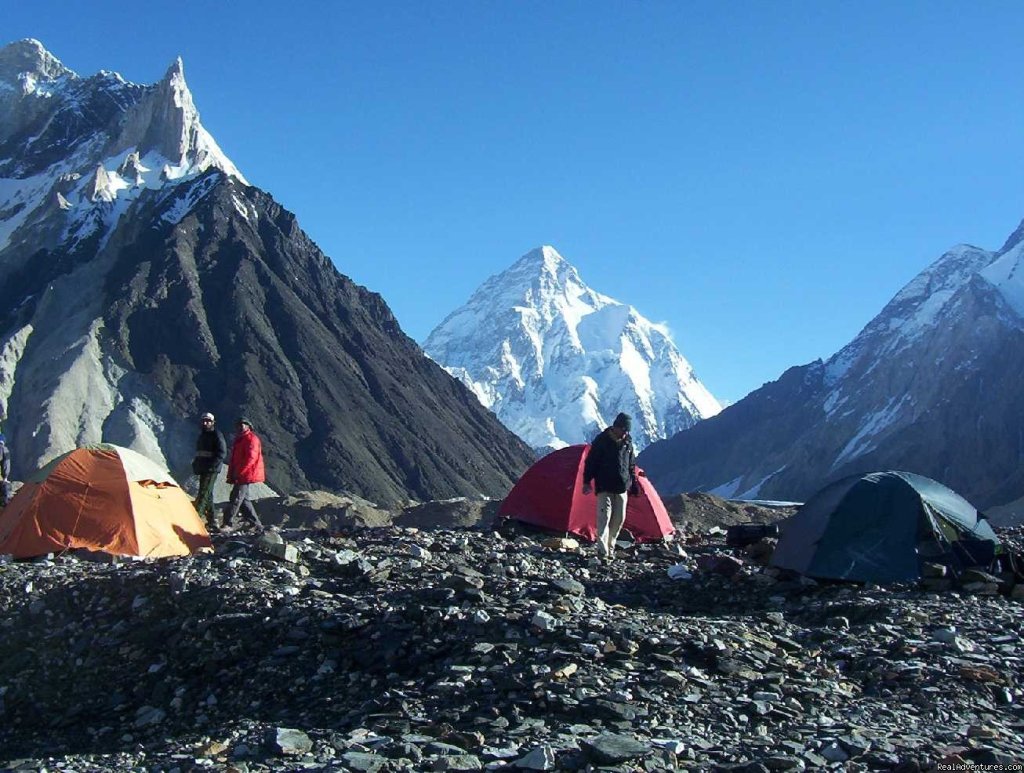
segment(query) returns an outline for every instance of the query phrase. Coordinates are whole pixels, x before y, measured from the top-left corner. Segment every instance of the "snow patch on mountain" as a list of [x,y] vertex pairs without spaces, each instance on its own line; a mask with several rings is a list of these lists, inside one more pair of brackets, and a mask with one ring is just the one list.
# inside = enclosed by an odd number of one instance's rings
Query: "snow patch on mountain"
[[589,288],[577,270],[552,247],[545,246],[527,253],[507,270],[486,280],[465,305],[451,313],[424,341],[424,350],[470,389],[508,427],[536,449],[555,448],[589,441],[622,410],[634,416],[633,438],[639,449],[720,411],[720,405],[695,376],[689,364],[677,350],[665,326],[651,323],[632,307]]
[[785,465],[769,473],[746,490],[740,491],[744,476],[739,476],[727,482],[707,490],[707,493],[727,499],[742,500],[750,500],[758,497],[763,486],[774,477],[785,470]]
[[1024,323],[1024,239],[1004,252],[986,268],[981,272],[981,276],[999,290],[1009,305]]
[[[936,322],[947,310],[947,306],[970,278],[992,262],[994,253],[969,245],[958,245],[947,252],[903,287],[873,320],[860,332],[856,338],[829,359],[825,365],[826,381],[831,384],[840,383],[856,364],[866,362],[868,371],[883,359],[881,355],[890,355],[912,346],[920,337],[932,330]],[[837,400],[831,400],[830,412],[838,404]]]
[[859,429],[838,454],[832,465],[833,469],[837,468],[841,463],[858,455],[862,455],[871,449],[874,440],[880,433],[899,419],[902,415],[904,405],[912,400],[910,394],[891,398],[882,409],[864,418]]
[[774,477],[784,471],[787,465],[783,466],[771,472],[752,486],[746,490],[732,497],[736,499],[746,500],[753,499],[759,496],[764,485]]
[[[60,240],[85,238],[101,228],[109,230],[143,192],[185,183],[214,168],[247,184],[246,180],[201,123],[179,58],[173,63],[162,80],[152,86],[139,86],[107,71],[85,80],[64,66],[35,40],[24,40],[0,49],[0,138],[11,152],[0,160],[0,251],[14,243],[19,229],[43,218],[52,208],[67,213]],[[123,108],[113,128],[103,121],[85,132],[81,124],[96,113],[92,103],[101,92],[105,100]],[[67,133],[76,133],[73,139],[64,139]]]
[[114,361],[104,348],[103,309],[100,299],[81,292],[82,287],[101,287],[113,257],[106,254],[108,241],[133,207],[154,206],[166,222],[177,223],[213,188],[220,176],[204,174],[212,168],[245,183],[245,179],[203,127],[186,83],[180,58],[173,63],[160,83],[141,87],[107,71],[84,79],[65,67],[37,41],[25,40],[0,48],[0,142],[6,151],[0,159],[0,275],[8,276],[27,265],[42,248],[59,247],[65,254],[79,243],[100,235],[89,247],[90,260],[52,281],[43,296],[19,300],[30,310],[27,318],[0,339],[0,418],[14,410],[23,416],[25,400],[36,400],[32,412],[46,417],[32,432],[20,435],[19,457],[27,464],[41,463],[77,444],[110,440],[129,446],[165,464],[165,452],[187,428],[169,426],[161,416],[171,414],[148,385]]
[[12,235],[42,202],[47,192],[53,187],[54,177],[50,174],[42,174],[23,179],[0,178],[0,250],[7,246]]
[[727,499],[733,498],[742,482],[744,476],[738,476],[727,482],[719,485],[708,490],[707,493]]

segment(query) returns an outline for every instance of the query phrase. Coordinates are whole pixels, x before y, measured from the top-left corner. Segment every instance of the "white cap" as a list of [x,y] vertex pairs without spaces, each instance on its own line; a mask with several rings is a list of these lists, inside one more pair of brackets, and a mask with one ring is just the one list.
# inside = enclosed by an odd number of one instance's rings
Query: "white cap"
[[207,412],[202,414],[201,419],[202,420],[207,420],[214,421],[215,419],[214,415],[211,413]]

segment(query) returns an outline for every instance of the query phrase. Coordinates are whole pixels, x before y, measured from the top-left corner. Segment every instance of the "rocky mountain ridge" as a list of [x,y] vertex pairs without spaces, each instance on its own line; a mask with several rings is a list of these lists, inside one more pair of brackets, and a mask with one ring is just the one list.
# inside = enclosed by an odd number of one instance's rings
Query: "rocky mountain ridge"
[[235,416],[247,414],[263,437],[270,484],[279,491],[313,487],[352,492],[387,506],[415,499],[503,494],[533,455],[404,334],[382,298],[345,278],[270,195],[249,185],[202,126],[179,59],[154,86],[137,86],[110,72],[80,79],[35,41],[21,41],[0,49],[0,314],[0,408],[19,477],[75,445],[102,440],[128,446],[166,464],[180,479],[188,476],[199,412],[213,410],[228,431]]
[[423,342],[425,351],[465,384],[508,427],[536,449],[549,450],[589,441],[622,410],[632,414],[634,443],[640,449],[656,439],[665,438],[721,410],[721,406],[697,378],[663,326],[648,322],[636,309],[589,288],[575,268],[552,247],[546,246],[528,252],[508,269],[486,280],[465,305],[448,315]]
[[1019,407],[1016,373],[1024,366],[1024,239],[1019,228],[998,253],[963,244],[953,248],[905,286],[853,341],[830,358],[791,369],[710,420],[646,450],[640,459],[662,494],[704,489],[727,497],[802,500],[827,483],[848,474],[887,469],[906,469],[943,481],[984,510],[1019,498],[1024,492],[1024,424]]

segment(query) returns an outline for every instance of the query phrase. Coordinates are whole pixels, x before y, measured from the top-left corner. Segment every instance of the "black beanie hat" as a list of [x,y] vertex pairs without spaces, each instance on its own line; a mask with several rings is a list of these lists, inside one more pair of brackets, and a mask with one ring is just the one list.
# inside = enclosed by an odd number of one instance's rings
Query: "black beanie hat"
[[613,425],[615,427],[621,428],[627,432],[631,431],[632,423],[631,417],[625,413],[619,413],[614,420]]

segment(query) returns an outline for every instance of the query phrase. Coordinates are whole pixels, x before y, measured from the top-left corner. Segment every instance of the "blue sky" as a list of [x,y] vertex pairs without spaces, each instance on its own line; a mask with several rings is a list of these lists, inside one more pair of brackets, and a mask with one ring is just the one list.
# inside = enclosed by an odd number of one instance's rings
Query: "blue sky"
[[1024,2],[787,2],[255,2],[0,2],[0,43],[33,36],[79,75],[107,68],[141,84],[156,81],[179,54],[204,123],[250,182],[273,193],[344,273],[384,296],[408,334],[419,341],[483,281],[538,245],[551,244],[579,268],[585,282],[669,325],[680,348],[715,395],[733,402],[791,366],[830,355],[852,338],[907,281],[957,242],[998,249],[1024,216],[1024,49]]

